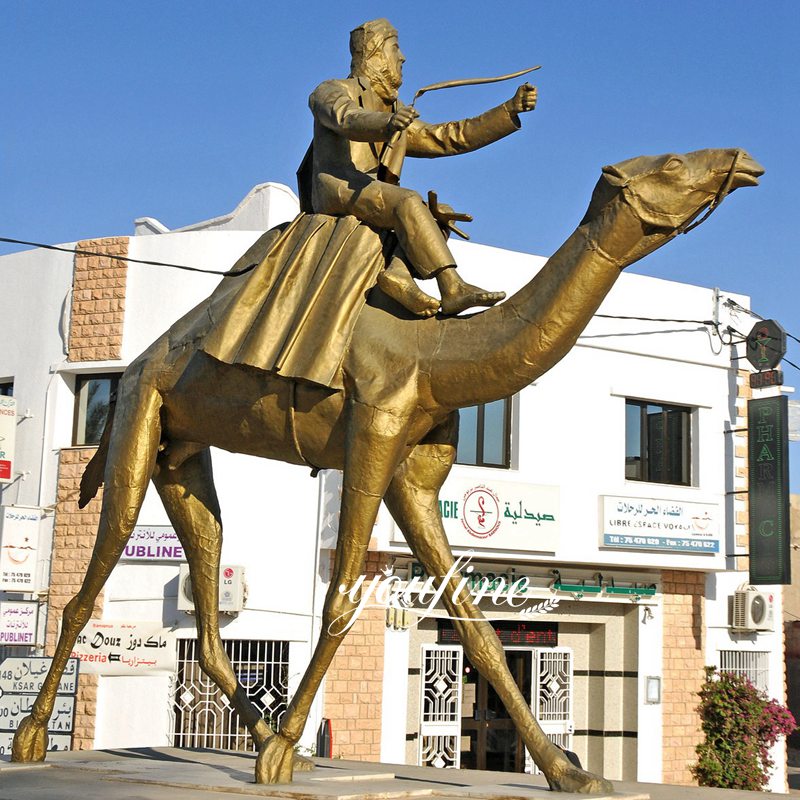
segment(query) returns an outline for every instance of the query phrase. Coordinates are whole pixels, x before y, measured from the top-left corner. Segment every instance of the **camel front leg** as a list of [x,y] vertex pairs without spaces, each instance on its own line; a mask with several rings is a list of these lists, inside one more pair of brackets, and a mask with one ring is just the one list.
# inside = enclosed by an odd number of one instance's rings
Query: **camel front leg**
[[121,555],[134,527],[153,470],[160,433],[159,418],[160,397],[154,388],[127,385],[123,382],[120,391],[120,399],[114,421],[98,532],[91,559],[79,592],[65,607],[62,617],[62,628],[51,666],[29,715],[22,720],[14,736],[12,747],[12,762],[44,761],[47,747],[47,725],[54,707],[59,682],[78,636],[90,619],[96,599]]
[[[456,575],[449,580],[443,599],[469,660],[492,685],[506,708],[534,761],[545,775],[552,790],[589,793],[607,793],[613,791],[613,785],[604,779],[573,766],[562,752],[544,734],[508,668],[504,651],[495,632],[467,593],[462,590],[456,594],[460,576]],[[455,457],[455,447],[446,441],[418,445],[408,459],[401,464],[388,490],[385,500],[413,552],[431,576],[446,576],[455,562],[442,525],[438,505],[439,490]]]
[[405,447],[407,419],[352,401],[347,409],[348,422],[338,541],[330,584],[325,600],[320,635],[312,659],[284,716],[279,733],[270,738],[259,754],[256,766],[256,783],[282,783],[292,781],[292,750],[303,732],[312,703],[327,670],[346,633],[350,617],[358,605],[341,588],[351,588],[363,573],[368,546],[380,503]]

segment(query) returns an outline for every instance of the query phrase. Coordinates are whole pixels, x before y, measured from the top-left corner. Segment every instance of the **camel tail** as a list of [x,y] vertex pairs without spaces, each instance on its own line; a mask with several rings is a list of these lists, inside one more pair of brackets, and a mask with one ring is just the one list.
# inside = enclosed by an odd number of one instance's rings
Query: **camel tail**
[[81,510],[96,496],[100,487],[104,481],[104,474],[108,454],[116,402],[114,397],[110,403],[106,421],[96,453],[87,464],[81,479],[78,506]]

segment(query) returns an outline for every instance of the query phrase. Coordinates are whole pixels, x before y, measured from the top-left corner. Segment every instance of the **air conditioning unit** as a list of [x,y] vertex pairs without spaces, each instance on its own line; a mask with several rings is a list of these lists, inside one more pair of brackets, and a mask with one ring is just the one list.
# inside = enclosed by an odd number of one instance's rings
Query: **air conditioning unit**
[[[219,581],[219,609],[220,613],[232,615],[244,609],[246,597],[246,591],[244,567],[227,565],[220,568]],[[179,574],[177,608],[188,613],[195,613],[195,607],[188,564],[181,564]]]
[[736,590],[733,599],[733,618],[732,629],[740,631],[774,631],[774,597],[772,593],[762,592],[752,586],[747,586]]

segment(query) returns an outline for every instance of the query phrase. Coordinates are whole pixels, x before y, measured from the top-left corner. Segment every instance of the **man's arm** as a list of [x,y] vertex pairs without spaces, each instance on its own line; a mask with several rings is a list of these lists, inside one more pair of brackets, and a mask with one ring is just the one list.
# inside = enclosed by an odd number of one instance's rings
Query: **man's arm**
[[408,127],[407,155],[417,157],[431,157],[455,155],[478,149],[511,134],[520,128],[519,114],[534,110],[538,96],[536,88],[526,83],[519,87],[513,97],[501,105],[476,117],[459,121],[437,124],[428,124],[417,120]]
[[396,113],[366,111],[361,108],[356,100],[350,97],[345,86],[339,81],[332,80],[321,84],[312,94],[309,99],[309,106],[315,118],[323,125],[341,136],[354,141],[385,141],[391,138],[395,132],[405,130],[418,115],[415,109],[403,106]]

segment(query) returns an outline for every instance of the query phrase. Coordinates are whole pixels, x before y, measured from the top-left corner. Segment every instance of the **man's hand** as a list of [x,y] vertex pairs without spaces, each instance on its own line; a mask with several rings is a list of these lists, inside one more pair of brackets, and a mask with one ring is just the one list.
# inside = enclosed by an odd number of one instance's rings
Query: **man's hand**
[[392,114],[387,125],[387,129],[390,135],[401,132],[407,129],[412,122],[419,117],[419,113],[411,106],[404,106]]
[[505,103],[511,113],[516,114],[532,111],[535,108],[537,100],[537,88],[526,82],[526,83],[519,86],[513,98]]

